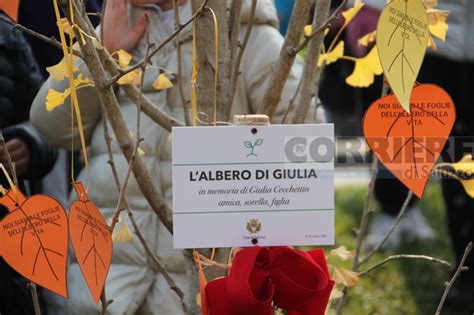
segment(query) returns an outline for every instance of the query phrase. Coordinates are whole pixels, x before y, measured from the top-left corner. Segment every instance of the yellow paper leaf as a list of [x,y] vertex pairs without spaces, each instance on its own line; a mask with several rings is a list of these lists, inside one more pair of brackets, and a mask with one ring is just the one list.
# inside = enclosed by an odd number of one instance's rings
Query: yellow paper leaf
[[361,46],[367,47],[369,44],[375,41],[376,31],[372,31],[374,32],[371,32],[358,39],[358,45]]
[[113,53],[113,55],[117,55],[119,65],[122,69],[126,69],[130,63],[132,59],[132,55],[126,51],[121,49]]
[[358,273],[353,271],[342,268],[336,267],[334,267],[334,279],[336,283],[338,283],[342,284],[346,287],[351,287],[355,285],[358,281],[359,277]]
[[[66,79],[68,74],[66,61],[64,58],[57,64],[46,68],[46,69],[50,75],[53,80],[57,81],[61,81]],[[79,70],[77,66],[73,65],[73,72],[77,72]],[[78,59],[78,57],[74,55],[73,60],[73,61]]]
[[328,53],[324,54],[321,54],[320,57],[318,61],[318,67],[320,67],[324,62],[327,66],[328,65],[335,62],[344,55],[344,42],[340,41],[334,49]]
[[378,52],[375,45],[371,50],[365,57],[356,59],[353,73],[348,77],[346,79],[346,83],[351,86],[356,87],[367,87],[371,85],[374,81],[374,76],[382,74],[383,71],[379,61]]
[[328,257],[332,257],[333,256],[338,257],[344,261],[349,259],[355,256],[355,252],[353,251],[348,251],[346,247],[347,246],[341,245],[343,246],[340,246],[336,249],[331,250],[330,255],[329,253]]
[[136,85],[140,84],[141,80],[142,72],[140,68],[137,68],[121,77],[117,82],[117,84],[121,85],[132,84],[132,85]]
[[173,87],[173,83],[167,78],[165,74],[161,73],[159,76],[153,83],[153,87],[158,90],[167,89]]
[[474,198],[474,178],[471,177],[474,175],[474,161],[472,155],[469,154],[463,157],[459,162],[451,164],[451,167],[455,170],[458,175],[463,175],[463,176],[472,179],[462,179],[462,176],[460,181],[464,187],[467,194],[472,198]]
[[356,0],[354,3],[354,6],[343,12],[342,14],[345,20],[344,23],[343,27],[347,26],[353,18],[357,15],[364,5],[360,0]]
[[117,223],[117,225],[112,234],[112,241],[115,243],[124,243],[132,241],[134,238],[134,236],[128,225],[124,222],[122,223]]
[[312,33],[312,26],[310,23],[309,25],[305,25],[304,28],[304,36],[310,36]]
[[414,84],[421,67],[426,51],[429,36],[428,23],[428,19],[424,4],[419,0],[395,0],[386,6],[381,15],[378,22],[376,38],[378,50],[382,67],[386,76],[395,95],[403,108],[410,113],[410,100]]

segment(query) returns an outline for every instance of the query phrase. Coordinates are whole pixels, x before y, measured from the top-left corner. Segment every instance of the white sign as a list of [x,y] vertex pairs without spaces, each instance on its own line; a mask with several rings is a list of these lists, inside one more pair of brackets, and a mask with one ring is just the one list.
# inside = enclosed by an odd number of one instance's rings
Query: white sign
[[334,133],[332,124],[313,125],[228,126],[220,127],[173,127],[172,136],[174,248],[182,248],[270,246],[287,245],[332,245],[334,240]]

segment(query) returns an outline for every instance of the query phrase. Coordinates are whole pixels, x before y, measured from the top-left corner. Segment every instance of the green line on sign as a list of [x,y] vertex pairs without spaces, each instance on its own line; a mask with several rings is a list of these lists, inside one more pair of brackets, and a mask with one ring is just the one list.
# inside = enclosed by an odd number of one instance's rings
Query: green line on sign
[[261,213],[266,212],[264,213],[279,212],[304,212],[325,211],[332,211],[335,209],[286,209],[284,210],[253,210],[231,211],[214,211],[192,212],[174,212],[173,214],[177,215],[194,214],[210,214],[229,213]]
[[239,165],[260,164],[295,164],[293,165],[302,164],[311,164],[315,163],[320,164],[330,163],[334,161],[324,161],[320,162],[314,161],[305,161],[303,162],[250,162],[230,163],[206,163],[186,164],[173,164],[173,166],[204,166],[225,165]]

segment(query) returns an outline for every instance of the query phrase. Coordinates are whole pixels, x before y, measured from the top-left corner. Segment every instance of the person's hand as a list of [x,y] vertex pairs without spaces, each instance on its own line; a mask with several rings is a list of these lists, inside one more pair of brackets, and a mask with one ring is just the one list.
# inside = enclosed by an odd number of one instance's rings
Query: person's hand
[[134,26],[128,26],[128,13],[127,0],[107,0],[104,16],[103,26],[103,40],[105,48],[111,53],[121,49],[127,51],[131,51],[145,32],[146,28],[145,14],[142,15]]
[[[14,164],[17,176],[22,176],[26,175],[30,159],[29,150],[25,142],[18,138],[14,138],[6,142],[6,148],[10,154],[12,162]],[[2,163],[9,172],[7,157],[5,152],[4,147],[0,147],[0,163]]]
[[346,42],[349,46],[353,54],[357,57],[362,57],[367,53],[368,47],[358,46],[358,40],[365,35],[376,30],[377,25],[380,14],[380,12],[365,5],[361,10],[347,26],[346,31],[347,40]]

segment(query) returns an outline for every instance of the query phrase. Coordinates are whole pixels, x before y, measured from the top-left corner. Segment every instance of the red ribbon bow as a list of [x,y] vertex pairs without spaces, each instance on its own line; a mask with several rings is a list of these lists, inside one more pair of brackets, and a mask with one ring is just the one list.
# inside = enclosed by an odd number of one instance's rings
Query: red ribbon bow
[[306,252],[285,247],[264,248],[260,247],[253,247],[237,252],[228,277],[218,279],[208,283],[206,287],[207,306],[210,315],[267,315],[272,314],[272,308],[273,304],[287,311],[287,315],[324,315],[334,283],[330,277],[323,249],[318,249]]

